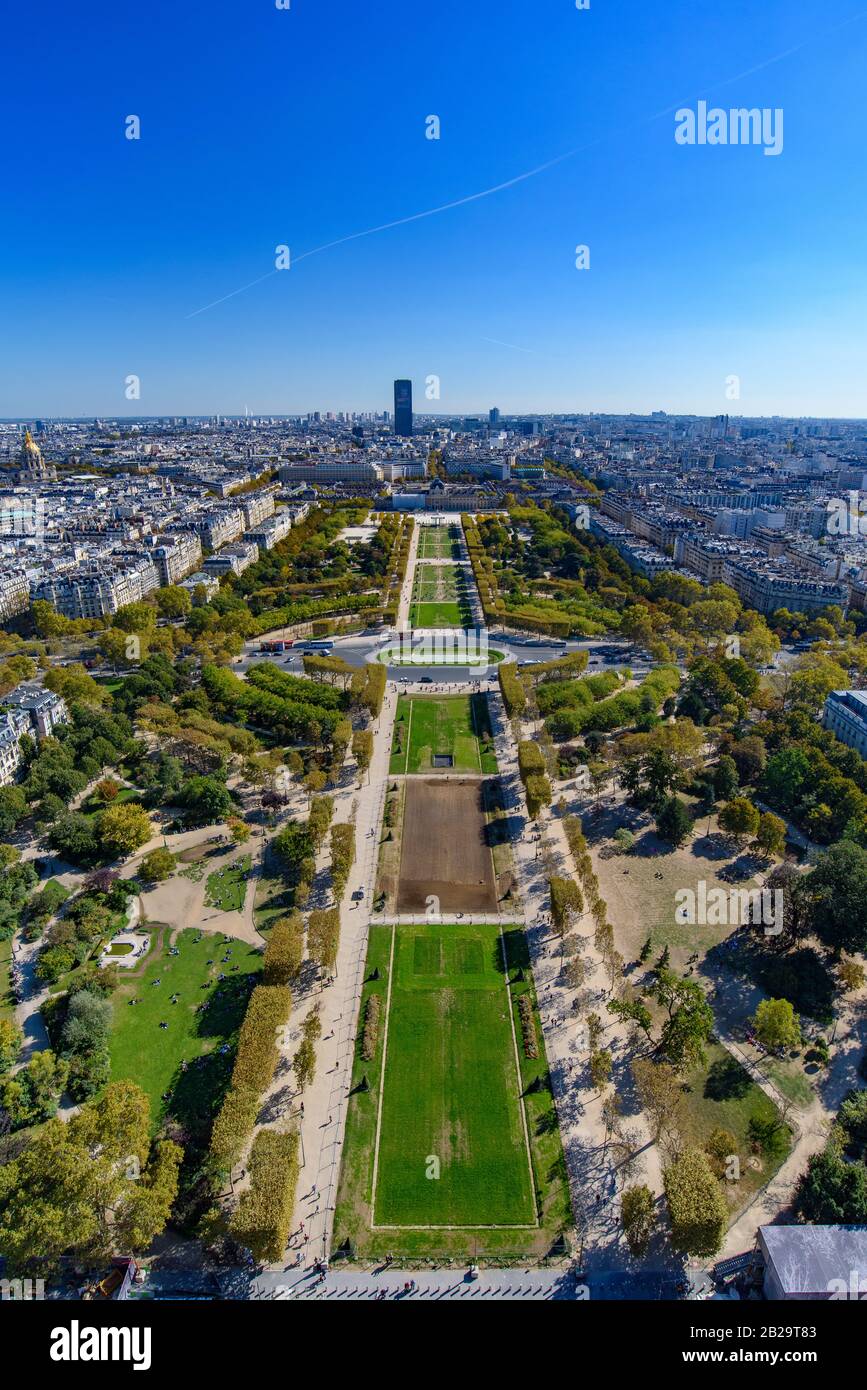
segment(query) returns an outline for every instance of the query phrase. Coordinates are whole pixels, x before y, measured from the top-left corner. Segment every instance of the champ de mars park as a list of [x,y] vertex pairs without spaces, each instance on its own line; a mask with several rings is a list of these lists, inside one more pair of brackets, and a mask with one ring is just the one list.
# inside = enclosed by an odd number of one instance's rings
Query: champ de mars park
[[[855,1183],[864,1131],[865,850],[792,798],[793,757],[810,751],[814,716],[856,648],[836,640],[782,671],[772,664],[780,639],[728,594],[707,600],[673,574],[643,588],[557,509],[514,505],[496,514],[393,514],[341,502],[316,505],[287,540],[204,607],[172,585],[123,610],[99,633],[37,604],[33,640],[6,644],[0,673],[18,681],[39,671],[68,714],[53,736],[27,749],[24,782],[0,788],[3,920],[0,1239],[9,1295],[35,1281],[70,1297],[230,1297],[303,1298],[760,1298],[779,1234],[855,1228],[863,1215]],[[278,578],[290,592],[374,593],[376,606],[313,619],[260,597]],[[545,598],[575,545],[605,581],[560,605]],[[839,760],[834,797],[856,799]]]

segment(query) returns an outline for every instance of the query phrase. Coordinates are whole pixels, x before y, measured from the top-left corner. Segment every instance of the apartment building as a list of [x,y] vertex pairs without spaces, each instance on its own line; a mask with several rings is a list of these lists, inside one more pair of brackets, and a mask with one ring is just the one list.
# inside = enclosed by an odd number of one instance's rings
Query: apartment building
[[202,545],[213,551],[238,539],[243,533],[245,526],[245,514],[239,506],[209,509],[198,516],[193,523],[200,537]]
[[204,573],[218,577],[231,573],[239,575],[257,561],[259,557],[258,545],[254,542],[245,539],[224,547],[218,552],[206,559],[202,567]]
[[195,531],[177,533],[164,541],[152,551],[152,557],[158,571],[161,585],[172,585],[177,583],[200,565],[202,557],[201,541]]
[[770,614],[781,608],[810,615],[817,613],[829,605],[836,605],[845,610],[848,605],[849,587],[847,583],[816,580],[798,577],[769,561],[765,569],[754,563],[729,561],[722,579],[735,589],[745,606],[764,614]]
[[112,555],[100,560],[86,562],[67,575],[54,575],[38,580],[31,589],[31,597],[51,603],[59,613],[71,619],[105,617],[132,603],[139,601],[161,584],[158,569],[149,556],[135,556],[117,557]]
[[275,497],[277,489],[263,488],[235,499],[243,512],[246,530],[250,529],[274,515],[275,509]]
[[857,751],[863,758],[867,759],[867,691],[832,691],[827,697],[824,706],[822,720],[824,727],[834,734],[839,740]]
[[26,610],[30,601],[30,585],[23,569],[8,569],[0,572],[0,622],[4,622],[17,614]]
[[245,532],[244,539],[257,545],[260,551],[270,550],[288,535],[292,526],[292,518],[289,509],[283,509]]
[[64,699],[56,693],[33,682],[23,682],[0,700],[0,706],[4,707],[4,711],[17,711],[23,716],[27,727],[22,731],[29,732],[39,738],[48,737],[57,725],[69,723],[69,713]]

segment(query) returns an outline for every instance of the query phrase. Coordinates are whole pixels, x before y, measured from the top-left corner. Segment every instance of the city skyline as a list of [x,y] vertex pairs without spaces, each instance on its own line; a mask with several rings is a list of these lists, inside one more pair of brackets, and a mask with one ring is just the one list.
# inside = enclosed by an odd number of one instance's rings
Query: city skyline
[[[433,45],[427,16],[385,4],[364,18],[301,6],[232,15],[210,12],[207,27],[159,2],[141,34],[102,0],[82,20],[51,4],[51,39],[43,38],[44,15],[15,14],[6,24],[10,53],[39,53],[40,102],[32,103],[31,65],[14,64],[0,97],[0,117],[9,130],[23,108],[29,118],[6,143],[7,201],[0,289],[6,330],[0,350],[0,410],[4,417],[244,413],[274,415],[319,410],[385,410],[398,372],[420,384],[415,402],[440,415],[475,413],[494,400],[509,414],[631,413],[856,418],[864,415],[863,189],[845,178],[862,148],[865,120],[857,92],[867,38],[867,10],[835,0],[820,15],[802,0],[771,0],[759,16],[742,0],[711,16],[679,2],[661,18],[644,5],[555,6],[530,16],[515,6],[469,15],[452,0],[439,7]],[[677,112],[703,103],[785,113],[785,140],[776,159],[759,149],[678,144]],[[256,101],[239,102],[238,45]],[[101,83],[82,86],[78,62],[97,65]],[[124,394],[133,375],[141,392],[133,404]],[[424,51],[424,72],[402,57]],[[434,377],[439,396],[425,400],[425,383]]]

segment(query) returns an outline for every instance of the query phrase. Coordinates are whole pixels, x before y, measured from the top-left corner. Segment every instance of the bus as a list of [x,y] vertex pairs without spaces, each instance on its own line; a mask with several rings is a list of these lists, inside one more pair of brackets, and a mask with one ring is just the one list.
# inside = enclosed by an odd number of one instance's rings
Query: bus
[[330,640],[314,640],[305,643],[304,646],[308,652],[318,654],[330,654],[333,650],[334,646],[334,642]]

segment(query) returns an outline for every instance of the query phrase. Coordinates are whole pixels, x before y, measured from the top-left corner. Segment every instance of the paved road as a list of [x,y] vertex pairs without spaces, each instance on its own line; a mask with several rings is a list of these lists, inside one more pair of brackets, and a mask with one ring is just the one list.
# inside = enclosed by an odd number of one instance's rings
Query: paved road
[[[591,654],[586,674],[598,674],[606,670],[629,665],[636,675],[643,676],[649,669],[648,663],[638,660],[630,661],[626,655],[617,659],[599,654],[599,648],[613,645],[604,641],[589,639],[567,642],[565,647],[552,645],[526,645],[493,633],[488,633],[489,648],[502,653],[507,661],[539,663],[580,650],[586,650]],[[384,646],[395,639],[379,634],[356,634],[334,640],[334,653],[351,665],[358,666],[377,659]],[[303,674],[303,660],[301,652],[269,655],[259,651],[261,639],[246,643],[243,655],[233,668],[239,674],[253,664],[265,660],[273,660],[294,674]],[[445,683],[466,683],[468,674],[468,667],[418,664],[410,669],[415,680],[425,677]],[[389,679],[400,682],[407,678],[409,669],[405,666],[388,665]],[[496,673],[496,663],[487,669],[492,673]]]

